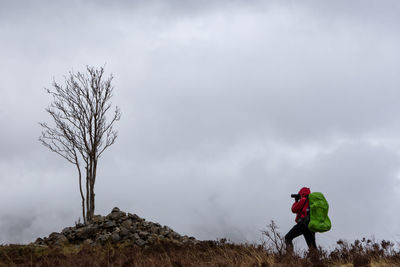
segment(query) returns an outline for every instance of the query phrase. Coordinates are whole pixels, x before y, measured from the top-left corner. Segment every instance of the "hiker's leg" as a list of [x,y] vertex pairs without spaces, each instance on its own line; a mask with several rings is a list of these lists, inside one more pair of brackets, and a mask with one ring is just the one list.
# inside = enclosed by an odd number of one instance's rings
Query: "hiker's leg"
[[317,248],[315,238],[315,233],[309,230],[307,226],[304,225],[304,232],[303,234],[304,236],[309,249],[315,249]]
[[306,230],[304,234],[304,236],[305,238],[309,249],[308,256],[313,264],[314,265],[319,266],[318,264],[320,261],[320,257],[317,248],[315,240],[315,232],[310,231],[306,225]]
[[296,224],[285,236],[285,240],[286,246],[288,250],[293,250],[293,245],[292,240],[297,237],[303,234],[303,231],[300,224]]

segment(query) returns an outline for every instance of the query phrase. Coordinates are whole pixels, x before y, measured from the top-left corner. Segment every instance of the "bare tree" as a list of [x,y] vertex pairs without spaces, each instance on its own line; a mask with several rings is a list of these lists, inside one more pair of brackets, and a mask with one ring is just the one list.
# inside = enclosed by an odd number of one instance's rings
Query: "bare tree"
[[261,232],[264,237],[265,235],[266,241],[264,242],[264,246],[269,250],[276,252],[281,256],[284,254],[286,246],[285,243],[285,239],[282,235],[278,230],[279,228],[273,220],[272,219],[269,225],[267,225],[267,230],[262,230]]
[[[87,66],[85,73],[77,72],[71,72],[65,78],[65,84],[62,85],[54,81],[52,85],[52,90],[45,89],[54,99],[46,110],[50,115],[55,123],[55,126],[51,127],[46,123],[39,123],[42,127],[42,133],[39,140],[42,144],[68,161],[76,166],[78,173],[80,194],[82,199],[82,211],[83,219],[85,223],[92,221],[94,215],[95,205],[95,197],[94,188],[96,180],[97,165],[99,158],[106,149],[114,143],[117,137],[117,133],[113,127],[115,122],[120,120],[121,114],[120,109],[116,106],[109,120],[106,119],[106,115],[110,110],[112,105],[110,101],[114,89],[111,84],[113,76],[104,79],[104,68],[97,69]],[[82,177],[84,174],[86,178],[86,193],[85,195],[82,186]]]

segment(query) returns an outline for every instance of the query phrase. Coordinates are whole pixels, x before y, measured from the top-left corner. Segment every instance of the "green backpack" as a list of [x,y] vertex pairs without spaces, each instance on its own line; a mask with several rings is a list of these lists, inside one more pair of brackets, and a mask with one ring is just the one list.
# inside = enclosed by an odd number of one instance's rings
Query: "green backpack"
[[314,232],[325,232],[331,230],[331,222],[328,216],[329,205],[323,194],[319,192],[314,192],[308,195],[309,203],[309,212],[310,220],[308,224],[309,229]]

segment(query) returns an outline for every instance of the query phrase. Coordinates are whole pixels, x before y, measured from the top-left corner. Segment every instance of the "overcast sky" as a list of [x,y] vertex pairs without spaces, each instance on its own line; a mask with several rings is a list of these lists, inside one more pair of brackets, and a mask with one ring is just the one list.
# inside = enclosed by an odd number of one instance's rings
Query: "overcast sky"
[[[0,0],[0,243],[26,243],[75,223],[81,215],[77,173],[72,165],[37,142],[41,130],[38,122],[52,122],[45,110],[52,100],[44,91],[55,80],[61,82],[69,71],[83,71],[86,65],[105,66],[107,74],[114,74],[114,103],[122,109],[122,119],[116,126],[119,136],[115,144],[105,152],[100,160],[96,188],[97,214],[107,215],[114,206],[200,239],[226,238],[239,242],[259,242],[260,232],[273,219],[284,235],[294,224],[290,195],[304,186],[324,193],[330,203],[331,231],[317,236],[317,243],[330,247],[340,238],[351,240],[364,236],[400,240],[400,54],[400,2],[396,0],[276,1],[178,1],[14,1]],[[301,238],[296,244],[305,245]]]

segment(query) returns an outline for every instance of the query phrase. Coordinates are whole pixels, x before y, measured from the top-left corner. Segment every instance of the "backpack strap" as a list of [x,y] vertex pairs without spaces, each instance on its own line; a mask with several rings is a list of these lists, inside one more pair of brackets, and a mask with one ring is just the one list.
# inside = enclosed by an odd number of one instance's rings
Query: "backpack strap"
[[301,209],[302,212],[304,208],[308,201],[309,201],[308,196],[307,194],[306,199],[306,200],[303,205]]
[[[307,209],[305,217],[299,219],[299,222],[301,222],[305,224],[307,227],[309,220],[310,216],[309,215],[309,207],[308,210]],[[307,194],[306,199],[306,200],[301,209],[302,212],[304,208],[307,203],[308,201],[309,203],[309,199]]]

